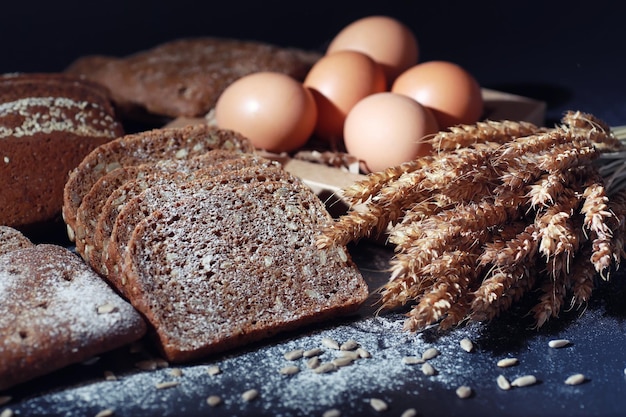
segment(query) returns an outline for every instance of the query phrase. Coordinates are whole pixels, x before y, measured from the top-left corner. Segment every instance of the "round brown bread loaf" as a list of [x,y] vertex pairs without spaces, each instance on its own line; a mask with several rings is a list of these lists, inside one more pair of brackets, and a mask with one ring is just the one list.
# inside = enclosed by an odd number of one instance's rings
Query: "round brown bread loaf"
[[137,340],[145,334],[146,326],[141,316],[73,253],[63,247],[54,245],[39,245],[28,248],[15,250],[0,256],[0,366],[0,390],[10,387],[74,363],[78,363],[94,356]]
[[176,160],[187,159],[200,155],[212,149],[226,149],[244,152],[254,152],[254,148],[250,143],[248,139],[233,131],[223,130],[204,124],[198,124],[179,128],[171,128],[157,129],[124,136],[98,147],[88,154],[70,174],[63,190],[63,217],[67,225],[69,240],[75,240],[76,213],[84,197],[100,177],[119,167],[137,165],[144,163],[153,163],[166,159]]
[[14,250],[19,249],[25,248],[33,246],[33,243],[26,236],[16,229],[6,226],[0,226],[0,255],[7,253]]
[[221,184],[200,195],[185,199],[185,193],[180,193],[180,198],[151,214],[137,225],[127,247],[123,271],[125,275],[131,302],[147,319],[156,332],[159,345],[168,360],[176,362],[190,360],[267,337],[281,331],[355,310],[368,296],[368,288],[345,248],[337,247],[320,250],[315,243],[320,228],[332,221],[321,201],[309,189],[281,182],[268,182],[240,185]]
[[69,172],[77,166],[86,154],[98,146],[122,135],[123,131],[104,88],[98,87],[93,83],[65,75],[53,74],[18,74],[0,76],[0,189],[0,224],[17,227],[50,221],[60,213],[63,200],[63,188]]
[[231,39],[205,38],[191,38],[168,42],[123,58],[92,56],[83,57],[72,63],[66,71],[72,74],[79,74],[103,84],[109,88],[115,101],[128,118],[135,118],[139,115],[150,114],[175,118],[180,116],[195,117],[205,115],[215,104],[220,95],[229,84],[246,75],[264,71],[281,72],[300,80],[304,79],[314,62],[319,59],[320,54],[291,48],[285,48],[264,43]]

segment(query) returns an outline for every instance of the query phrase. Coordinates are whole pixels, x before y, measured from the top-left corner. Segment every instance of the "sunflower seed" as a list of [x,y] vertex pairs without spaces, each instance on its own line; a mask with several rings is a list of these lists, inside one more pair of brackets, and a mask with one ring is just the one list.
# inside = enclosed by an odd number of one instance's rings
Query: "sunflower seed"
[[109,417],[114,415],[114,410],[109,408],[110,409],[106,409],[102,410],[95,415],[95,417]]
[[571,344],[571,343],[569,340],[565,339],[557,339],[555,340],[550,340],[548,343],[549,347],[554,348],[560,348],[565,347]]
[[458,387],[456,390],[456,394],[459,398],[463,399],[468,398],[472,395],[472,389],[468,386],[463,385],[463,386]]
[[414,408],[410,408],[406,410],[401,414],[401,417],[413,417],[417,416],[417,412]]
[[319,358],[320,357],[314,356],[307,361],[306,364],[309,369],[315,369],[319,367],[321,362]]
[[222,403],[222,398],[216,395],[212,395],[208,397],[207,397],[206,401],[209,406],[214,407]]
[[503,375],[499,375],[496,380],[498,387],[502,390],[510,390],[511,386],[511,385],[507,378]]
[[285,375],[292,375],[297,373],[301,370],[296,366],[288,366],[281,368],[279,371],[280,374]]
[[361,359],[359,353],[356,351],[342,351],[339,357],[344,358],[349,358],[353,360]]
[[569,376],[565,381],[565,384],[570,385],[578,385],[586,381],[586,377],[583,374],[580,373]]
[[377,398],[371,398],[370,401],[370,405],[374,410],[380,412],[385,411],[389,408],[385,401],[382,400]]
[[513,387],[524,387],[532,385],[534,385],[537,381],[536,377],[532,375],[527,375],[516,378],[512,381],[510,385]]
[[324,337],[321,342],[323,346],[333,350],[339,350],[340,348],[340,346],[337,341],[328,337]]
[[314,372],[319,374],[332,372],[337,370],[337,369],[336,365],[331,362],[321,363],[318,367],[314,368]]
[[341,344],[340,349],[340,350],[345,351],[350,351],[354,350],[359,347],[359,344],[354,340],[351,339]]
[[370,358],[371,356],[370,352],[360,347],[355,351],[359,354],[360,359],[361,358]]
[[497,362],[497,366],[501,368],[505,368],[517,365],[519,362],[517,358],[505,358],[503,359],[502,359]]
[[97,307],[97,313],[100,314],[106,314],[111,313],[117,311],[117,307],[115,305],[108,303],[106,304],[104,304]]
[[343,367],[347,366],[352,365],[354,360],[352,358],[348,357],[340,357],[332,360],[331,363],[335,365],[337,367]]
[[214,376],[219,374],[222,372],[219,366],[215,365],[213,366],[209,366],[207,369],[207,373],[212,376]]
[[424,351],[422,355],[422,359],[427,360],[433,359],[434,358],[440,354],[439,350],[435,348],[430,348],[425,351]]
[[407,356],[402,359],[403,363],[410,365],[419,364],[423,364],[425,361],[421,357],[411,356]]
[[464,338],[460,340],[460,347],[465,351],[469,353],[470,352],[472,352],[474,348],[473,343],[469,338]]
[[247,402],[251,401],[257,398],[259,393],[258,392],[256,389],[249,389],[242,394],[242,399]]
[[161,382],[156,384],[155,387],[158,389],[165,389],[174,387],[180,384],[180,382],[178,381],[164,381],[166,382]]
[[284,354],[284,358],[288,360],[293,361],[297,360],[303,357],[304,351],[303,349],[297,349],[288,352]]
[[310,349],[303,352],[303,357],[308,358],[321,355],[323,352],[324,351],[320,348],[312,348],[314,349]]
[[436,373],[436,371],[434,367],[427,362],[426,362],[422,364],[421,369],[424,375],[431,376],[435,375]]
[[329,409],[322,414],[322,417],[339,417],[341,416],[341,412],[337,409]]

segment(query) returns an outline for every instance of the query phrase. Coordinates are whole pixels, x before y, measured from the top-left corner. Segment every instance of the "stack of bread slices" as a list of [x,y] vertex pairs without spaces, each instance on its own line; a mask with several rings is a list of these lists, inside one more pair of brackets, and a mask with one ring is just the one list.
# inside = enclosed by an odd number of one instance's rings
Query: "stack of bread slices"
[[65,187],[63,213],[70,238],[75,241],[77,252],[145,317],[164,356],[172,362],[186,361],[264,338],[279,332],[356,310],[369,294],[367,286],[344,246],[320,250],[314,244],[319,231],[332,220],[319,198],[297,178],[286,172],[275,162],[256,155],[248,140],[236,133],[201,124],[177,128],[164,128],[121,137],[96,148],[73,170]]

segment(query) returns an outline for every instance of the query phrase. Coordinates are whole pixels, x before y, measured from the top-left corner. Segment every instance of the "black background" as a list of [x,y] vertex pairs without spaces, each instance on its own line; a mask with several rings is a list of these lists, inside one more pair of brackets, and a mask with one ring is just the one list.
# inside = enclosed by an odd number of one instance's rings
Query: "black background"
[[548,123],[554,122],[568,109],[591,112],[612,125],[626,124],[626,35],[624,31],[626,8],[623,2],[609,1],[444,1],[404,0],[345,2],[323,0],[313,1],[200,1],[183,0],[147,2],[114,0],[99,2],[77,1],[38,1],[4,2],[0,19],[0,38],[3,44],[0,59],[0,72],[62,71],[73,59],[85,54],[107,54],[121,56],[176,38],[194,36],[214,36],[250,39],[323,51],[325,46],[340,29],[355,19],[376,13],[396,17],[408,25],[418,37],[422,60],[443,59],[455,61],[471,72],[483,86],[541,99],[548,103]]

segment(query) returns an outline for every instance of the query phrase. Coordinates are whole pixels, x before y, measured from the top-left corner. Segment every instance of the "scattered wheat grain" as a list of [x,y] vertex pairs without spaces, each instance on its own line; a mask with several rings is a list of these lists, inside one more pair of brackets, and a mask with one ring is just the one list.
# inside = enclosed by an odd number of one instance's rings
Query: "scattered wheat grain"
[[388,407],[387,403],[381,399],[375,398],[371,398],[370,401],[370,405],[375,411],[380,412],[387,411]]
[[114,410],[109,408],[107,409],[102,410],[95,415],[95,417],[109,417],[114,415]]
[[462,338],[460,342],[460,346],[464,351],[468,352],[468,353],[473,351],[474,347],[473,342],[468,338]]
[[314,369],[314,372],[318,374],[327,373],[333,372],[337,370],[337,366],[331,362],[324,362],[326,363],[321,363],[319,366]]
[[423,352],[422,357],[422,359],[427,360],[433,359],[434,358],[440,354],[440,352],[438,349],[434,348],[428,348],[427,350]]
[[284,358],[288,360],[293,361],[297,360],[303,357],[304,351],[303,349],[297,349],[284,353]]
[[292,366],[286,366],[280,369],[279,372],[280,374],[285,375],[292,375],[297,373],[301,370],[296,366],[290,365]]
[[307,361],[306,364],[309,369],[315,369],[319,367],[321,363],[320,357],[314,356]]
[[166,382],[161,382],[156,384],[155,387],[160,390],[161,389],[166,389],[175,387],[179,385],[181,383],[178,381],[164,381]]
[[577,373],[570,376],[565,380],[565,384],[568,385],[577,385],[581,384],[586,381],[586,377],[581,373]]
[[308,358],[321,355],[323,352],[324,351],[320,348],[312,348],[314,349],[305,350],[303,353],[303,357]]
[[322,338],[321,344],[325,347],[329,349],[336,350],[340,350],[340,346],[338,342],[337,341],[333,339],[328,337],[323,337],[325,338]]
[[214,407],[220,405],[222,402],[222,400],[220,396],[216,395],[209,395],[211,396],[207,397],[206,401],[209,406]]
[[337,367],[343,367],[348,366],[353,364],[354,361],[355,360],[349,357],[339,357],[334,359],[330,362],[333,364]]
[[502,390],[510,390],[511,386],[511,385],[507,378],[503,375],[499,375],[496,380],[498,387]]
[[510,385],[513,387],[524,387],[533,385],[537,383],[537,378],[533,375],[526,375],[514,379],[511,383]]
[[432,376],[436,374],[436,370],[435,369],[432,365],[427,362],[426,362],[422,364],[421,369],[422,373],[427,376]]
[[345,351],[351,351],[357,349],[359,346],[358,342],[357,342],[354,340],[350,339],[340,345],[340,350]]
[[341,414],[340,410],[339,410],[335,408],[327,410],[322,414],[322,417],[340,417],[341,415]]
[[258,397],[259,393],[256,389],[250,389],[242,393],[242,398],[245,402],[249,402],[252,401]]
[[210,365],[207,369],[207,373],[212,376],[214,376],[219,374],[222,372],[219,366],[215,365],[211,366]]
[[417,412],[414,408],[410,408],[406,410],[401,414],[401,417],[415,417],[417,416]]
[[569,340],[565,339],[554,339],[556,340],[551,340],[548,342],[548,346],[552,348],[562,348],[570,345],[571,343]]
[[497,366],[501,368],[505,368],[517,365],[519,362],[517,358],[509,357],[511,358],[506,358],[502,359],[497,362]]
[[415,356],[406,356],[402,358],[403,363],[404,363],[408,365],[422,364],[426,361],[423,358]]
[[456,390],[456,394],[459,398],[464,399],[468,398],[472,395],[473,391],[472,391],[471,387],[465,385],[458,387]]

